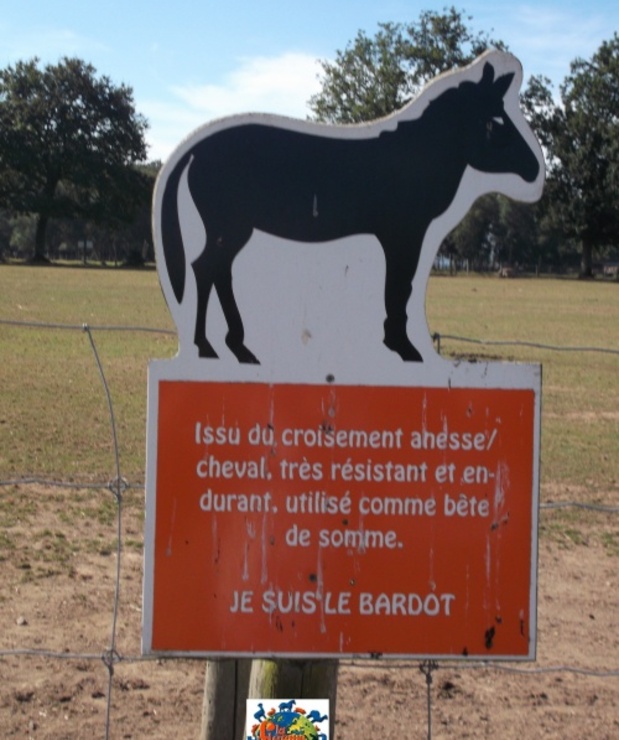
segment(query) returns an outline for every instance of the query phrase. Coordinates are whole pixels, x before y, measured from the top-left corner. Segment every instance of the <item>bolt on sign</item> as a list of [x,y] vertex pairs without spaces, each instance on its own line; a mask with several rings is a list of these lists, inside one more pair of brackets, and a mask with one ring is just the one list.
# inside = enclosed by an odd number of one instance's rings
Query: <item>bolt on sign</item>
[[160,281],[179,333],[179,352],[174,359],[151,361],[149,372],[143,651],[147,654],[206,656],[385,656],[531,659],[535,657],[537,541],[541,373],[540,366],[446,360],[434,351],[424,315],[425,286],[439,245],[481,194],[495,191],[527,202],[540,198],[544,174],[542,153],[518,106],[521,67],[512,55],[489,51],[468,67],[436,79],[411,104],[392,116],[360,127],[328,126],[252,113],[208,123],[180,145],[160,172],[155,194],[154,229]]

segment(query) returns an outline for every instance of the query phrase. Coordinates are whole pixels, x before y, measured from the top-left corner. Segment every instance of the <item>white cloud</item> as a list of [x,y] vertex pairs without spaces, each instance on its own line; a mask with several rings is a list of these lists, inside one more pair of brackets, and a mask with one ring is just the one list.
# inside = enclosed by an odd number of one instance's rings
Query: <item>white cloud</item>
[[307,105],[308,99],[321,88],[318,79],[320,67],[316,58],[307,54],[290,52],[274,57],[241,58],[239,67],[230,73],[218,84],[187,84],[171,88],[172,95],[165,104],[160,101],[138,101],[138,109],[146,115],[151,125],[148,137],[151,159],[165,159],[176,145],[194,129],[210,120],[237,113],[250,112],[274,113],[299,118],[306,118],[310,111]]
[[199,111],[211,118],[242,112],[271,112],[295,116],[305,116],[308,111],[306,104],[309,97],[320,88],[317,79],[319,67],[315,57],[300,53],[290,52],[277,57],[259,57],[241,60],[240,67],[226,77],[223,84],[187,85],[174,88],[173,92],[192,109]]
[[525,76],[532,74],[543,74],[549,77],[558,85],[570,71],[570,62],[579,56],[588,58],[597,50],[603,38],[611,36],[611,32],[607,31],[609,19],[605,19],[603,15],[583,6],[581,10],[545,6],[543,3],[535,6],[527,4],[511,6],[502,18],[503,22],[496,35],[504,39],[509,45],[511,51],[519,57],[525,66]]
[[3,29],[5,55],[13,60],[19,59],[24,60],[36,57],[40,58],[45,63],[54,63],[64,56],[70,57],[75,56],[86,58],[94,52],[106,52],[109,48],[100,42],[81,35],[68,28],[34,28],[23,31],[20,29],[16,34],[10,26]]

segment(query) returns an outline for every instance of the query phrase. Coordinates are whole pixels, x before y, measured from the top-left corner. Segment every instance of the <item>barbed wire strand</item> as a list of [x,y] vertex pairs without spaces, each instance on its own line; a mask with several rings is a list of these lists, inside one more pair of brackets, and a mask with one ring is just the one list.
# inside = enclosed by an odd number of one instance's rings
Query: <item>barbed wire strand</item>
[[[490,661],[470,659],[464,659],[457,661],[447,658],[443,660],[435,659],[436,669],[455,671],[472,670],[483,670],[503,672],[524,675],[537,675],[557,673],[565,673],[596,678],[619,678],[619,668],[608,668],[598,669],[576,666],[571,666],[566,664],[545,666],[521,667],[497,661]],[[377,659],[366,660],[358,659],[341,659],[340,664],[348,667],[360,669],[377,669]],[[384,669],[411,669],[412,665],[409,661],[394,660],[384,657]],[[419,669],[424,672],[428,661],[422,661],[419,665]]]
[[[435,332],[432,335],[432,339],[437,345],[437,351],[441,353],[441,343],[443,339],[486,346],[518,346],[546,350],[564,352],[583,352],[606,353],[619,355],[619,349],[606,347],[592,346],[564,346],[524,340],[493,340],[473,338]],[[120,331],[158,333],[173,336],[178,335],[175,330],[156,327],[147,327],[136,325],[89,325],[89,331]],[[12,319],[0,319],[0,325],[68,330],[83,330],[85,325],[16,320]]]
[[[25,476],[4,480],[0,480],[0,486],[17,486],[39,485],[45,487],[54,487],[71,489],[86,490],[91,489],[95,490],[100,489],[110,489],[110,481],[66,481],[36,476]],[[123,478],[123,485],[124,489],[144,490],[145,487],[143,483],[137,483],[131,484]]]
[[605,513],[619,513],[619,506],[606,505],[602,504],[594,504],[578,501],[554,501],[550,502],[544,502],[540,504],[540,509],[550,510],[554,509],[575,508]]
[[[0,481],[0,487],[38,485],[44,487],[52,487],[81,490],[110,490],[111,483],[107,481],[92,481],[88,482],[66,481],[35,476],[24,476]],[[540,510],[555,510],[569,508],[576,508],[601,513],[607,513],[614,514],[619,513],[619,506],[584,502],[584,501],[569,500],[567,501],[560,501],[540,502],[539,506]],[[144,483],[132,483],[123,478],[122,482],[123,490],[137,490],[144,491],[145,487]]]
[[[468,670],[479,670],[503,672],[526,676],[562,673],[585,676],[593,678],[619,678],[619,668],[605,668],[599,669],[565,664],[542,666],[523,667],[496,661],[465,659],[457,661],[447,658],[433,660],[433,670],[446,670],[458,672]],[[43,648],[9,648],[0,650],[0,658],[19,657],[48,658],[69,661],[102,661],[102,653],[75,653],[68,651],[59,651]],[[387,655],[378,659],[355,659],[343,658],[338,661],[340,665],[349,668],[374,670],[378,667],[388,670],[413,670],[417,664],[420,672],[425,672],[426,660],[418,664],[414,660],[390,659]],[[177,661],[177,657],[167,657],[161,654],[149,654],[145,655],[116,653],[115,664],[130,664],[154,662],[161,663]],[[183,660],[200,662],[204,658],[186,655]]]
[[[4,319],[0,319],[0,325],[15,326],[29,328],[36,328],[41,329],[46,328],[63,330],[84,331],[86,324],[77,324],[57,323]],[[117,331],[157,333],[176,336],[177,332],[174,330],[154,327],[150,327],[127,325],[88,325],[88,331]]]
[[448,339],[465,343],[471,343],[484,346],[518,346],[546,350],[564,352],[587,352],[606,353],[619,355],[619,349],[591,346],[563,346],[523,340],[488,340],[471,338],[455,335],[443,334],[436,332],[431,335],[433,340],[437,345],[437,350],[440,355],[441,349],[441,343],[443,339]]

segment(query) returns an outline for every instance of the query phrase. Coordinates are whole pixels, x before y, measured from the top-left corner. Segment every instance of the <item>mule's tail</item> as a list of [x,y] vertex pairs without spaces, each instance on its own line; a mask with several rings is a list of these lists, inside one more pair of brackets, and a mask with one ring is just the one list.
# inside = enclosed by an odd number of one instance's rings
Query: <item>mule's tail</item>
[[182,157],[168,177],[166,183],[161,203],[160,230],[164,258],[166,267],[174,294],[178,303],[182,303],[186,276],[186,259],[179,219],[178,204],[178,192],[180,181],[186,167],[191,160],[192,154],[188,153]]

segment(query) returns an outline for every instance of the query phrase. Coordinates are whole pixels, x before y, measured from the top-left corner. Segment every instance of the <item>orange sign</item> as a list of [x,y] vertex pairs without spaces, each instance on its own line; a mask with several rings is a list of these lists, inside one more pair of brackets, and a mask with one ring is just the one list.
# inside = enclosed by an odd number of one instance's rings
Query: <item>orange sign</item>
[[535,548],[536,532],[535,391],[524,389],[375,387],[159,380],[154,472],[156,497],[146,514],[152,535],[152,572],[146,573],[150,591],[145,600],[145,651],[158,653],[351,656],[358,655],[533,657],[535,645]]

